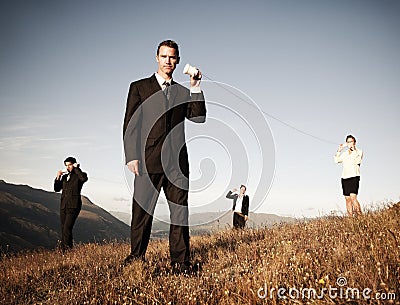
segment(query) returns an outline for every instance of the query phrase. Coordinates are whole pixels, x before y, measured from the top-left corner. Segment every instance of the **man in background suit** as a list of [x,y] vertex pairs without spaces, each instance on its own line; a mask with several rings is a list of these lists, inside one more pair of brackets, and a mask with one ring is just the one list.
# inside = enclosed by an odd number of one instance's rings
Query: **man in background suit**
[[233,213],[233,224],[234,228],[239,229],[243,229],[248,218],[249,204],[249,196],[245,194],[246,190],[246,186],[242,185],[241,185],[239,194],[238,192],[237,194],[237,189],[235,188],[228,192],[226,196],[226,198],[233,199],[233,205],[232,209]]
[[82,206],[81,193],[82,186],[88,179],[87,174],[80,169],[79,165],[74,157],[69,157],[65,159],[64,163],[66,167],[66,172],[58,171],[54,184],[54,191],[57,192],[62,191],[60,209],[61,231],[62,235],[61,242],[61,250],[64,251],[73,248],[73,237],[72,230],[75,222],[80,212]]
[[204,97],[200,88],[201,73],[198,69],[196,74],[191,77],[190,83],[191,87],[190,91],[186,88],[176,83],[172,78],[173,73],[180,59],[178,46],[175,41],[167,40],[160,43],[157,49],[156,60],[158,64],[158,71],[150,77],[131,83],[129,90],[123,127],[124,145],[126,163],[130,171],[135,174],[131,227],[131,252],[123,263],[127,264],[136,259],[144,260],[145,254],[150,238],[154,209],[162,187],[169,205],[171,222],[169,235],[170,255],[173,271],[187,273],[193,271],[193,267],[190,262],[188,215],[189,163],[185,139],[184,119],[199,123],[205,122],[206,112]]

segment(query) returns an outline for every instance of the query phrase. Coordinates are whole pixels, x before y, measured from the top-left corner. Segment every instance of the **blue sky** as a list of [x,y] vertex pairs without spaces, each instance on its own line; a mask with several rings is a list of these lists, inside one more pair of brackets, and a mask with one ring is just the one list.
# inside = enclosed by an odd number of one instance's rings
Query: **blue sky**
[[[156,70],[155,53],[158,43],[165,39],[175,39],[181,47],[181,62],[173,78],[180,82],[188,81],[181,72],[186,62],[197,65],[209,79],[226,84],[220,88],[214,83],[204,83],[203,89],[210,102],[208,106],[211,120],[202,126],[187,126],[191,135],[203,135],[202,140],[189,146],[192,179],[215,177],[206,187],[192,196],[192,205],[202,207],[201,201],[210,202],[246,181],[251,199],[250,210],[293,216],[317,216],[335,211],[345,212],[345,206],[340,187],[341,167],[332,162],[337,146],[349,133],[354,134],[365,154],[361,170],[360,202],[363,206],[384,200],[399,200],[400,145],[399,141],[400,79],[400,3],[396,1],[353,1],[287,1],[204,1],[196,3],[186,1],[170,3],[155,1],[149,4],[132,1],[70,1],[62,3],[51,1],[11,1],[2,3],[0,13],[0,104],[0,178],[8,182],[51,190],[54,177],[66,156],[76,156],[89,176],[89,182],[84,186],[83,194],[105,209],[129,212],[131,206],[130,179],[124,170],[122,144],[122,124],[129,82],[151,75]],[[248,102],[253,102],[264,111],[301,130],[326,140],[322,141],[304,135],[269,117],[250,112],[232,92]],[[203,210],[229,210],[230,201],[221,199],[213,205],[204,205]],[[246,137],[247,130],[240,127],[247,120],[257,135]],[[243,149],[246,157],[242,160],[229,159]],[[237,138],[225,135],[226,130],[237,130]],[[257,144],[257,136],[267,146],[263,152]],[[242,112],[242,118],[232,117],[235,111]],[[215,106],[212,102],[226,106],[228,110]],[[224,145],[230,149],[225,157]],[[235,170],[229,169],[230,164],[235,164]],[[267,170],[265,178],[259,173]],[[215,139],[207,143],[206,137]]]

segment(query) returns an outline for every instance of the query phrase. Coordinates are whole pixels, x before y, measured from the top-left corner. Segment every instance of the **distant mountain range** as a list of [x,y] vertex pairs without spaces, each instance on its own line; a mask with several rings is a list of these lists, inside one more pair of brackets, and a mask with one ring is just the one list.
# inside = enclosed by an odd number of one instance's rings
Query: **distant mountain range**
[[[60,193],[50,192],[30,187],[26,185],[16,185],[0,180],[0,252],[15,252],[23,250],[42,248],[50,249],[55,248],[60,237],[60,222],[59,215]],[[82,195],[83,207],[74,227],[74,241],[78,243],[99,242],[115,240],[122,241],[129,240],[131,214],[113,211],[108,212],[93,203],[86,197]],[[208,234],[232,227],[232,211],[212,212],[191,214],[189,219],[191,235],[197,235]],[[264,227],[279,223],[295,222],[295,218],[277,216],[272,214],[250,213],[247,227],[254,228]],[[169,229],[168,216],[162,216],[161,219],[155,219],[152,228],[152,238],[163,238],[168,236]]]
[[[231,211],[226,211],[224,212],[209,212],[190,214],[189,219],[190,229],[191,235],[201,235],[219,231],[227,228],[232,227],[232,222],[233,216]],[[274,214],[260,213],[254,213],[250,212],[246,226],[250,228],[270,227],[275,224],[286,223],[292,223],[297,221],[295,218],[279,216]],[[168,215],[159,217],[159,219],[154,219],[152,229],[152,238],[160,238],[168,236],[169,228]],[[131,215],[132,214],[114,211],[110,211],[110,213],[124,222],[129,225],[131,220]]]
[[[46,248],[55,248],[60,237],[60,220],[59,215],[60,197],[60,193],[50,192],[38,189],[25,185],[16,185],[0,180],[0,252],[14,252],[27,249]],[[117,240],[129,240],[130,230],[129,226],[91,202],[87,197],[82,196],[83,206],[73,230],[74,237],[74,241],[79,243],[98,242]]]

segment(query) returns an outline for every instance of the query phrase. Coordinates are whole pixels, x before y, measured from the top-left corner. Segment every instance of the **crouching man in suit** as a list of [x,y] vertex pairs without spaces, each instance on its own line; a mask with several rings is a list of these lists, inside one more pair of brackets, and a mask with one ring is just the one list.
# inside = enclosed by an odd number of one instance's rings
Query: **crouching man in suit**
[[66,167],[66,171],[58,170],[54,185],[54,191],[57,192],[62,191],[60,209],[61,231],[62,238],[61,239],[61,250],[64,251],[73,248],[73,237],[72,230],[75,222],[80,212],[82,206],[81,193],[82,186],[88,179],[87,174],[80,169],[79,165],[74,157],[69,157],[65,159],[64,163]]

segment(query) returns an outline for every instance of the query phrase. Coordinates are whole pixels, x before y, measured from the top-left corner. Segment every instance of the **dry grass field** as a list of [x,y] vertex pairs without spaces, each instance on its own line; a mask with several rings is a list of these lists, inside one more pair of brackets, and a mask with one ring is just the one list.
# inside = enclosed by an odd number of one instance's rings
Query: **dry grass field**
[[121,263],[129,251],[129,243],[110,243],[103,245],[91,244],[79,245],[73,250],[65,254],[55,251],[38,251],[9,256],[4,254],[0,263],[0,304],[222,304],[400,304],[400,203],[369,212],[357,218],[337,216],[328,216],[295,224],[277,225],[271,228],[249,229],[241,231],[227,230],[207,236],[198,236],[191,239],[193,261],[201,261],[203,270],[199,273],[189,276],[171,274],[168,255],[168,240],[150,241],[146,262],[136,262],[124,268]]

